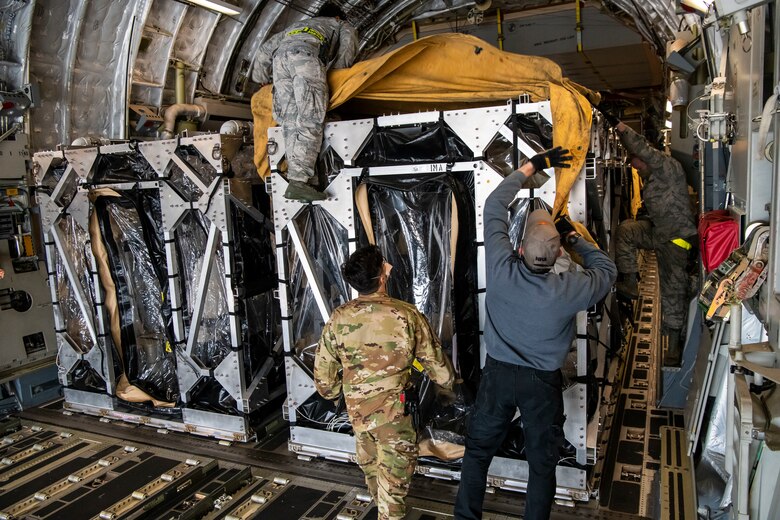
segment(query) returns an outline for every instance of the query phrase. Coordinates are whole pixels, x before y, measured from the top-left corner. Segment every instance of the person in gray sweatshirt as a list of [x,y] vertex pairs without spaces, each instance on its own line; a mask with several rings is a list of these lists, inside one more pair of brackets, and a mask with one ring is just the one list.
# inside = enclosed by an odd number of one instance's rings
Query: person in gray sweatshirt
[[[458,493],[455,506],[455,519],[481,519],[488,467],[505,437],[516,410],[520,411],[529,473],[524,520],[548,519],[556,487],[555,471],[563,438],[564,417],[561,367],[575,337],[575,315],[592,306],[606,296],[617,276],[616,266],[606,253],[580,237],[566,217],[554,222],[547,210],[536,210],[529,214],[520,247],[514,250],[508,232],[508,208],[527,178],[539,170],[551,167],[568,168],[571,158],[568,151],[558,147],[537,155],[503,180],[488,198],[484,210],[484,228],[487,282],[486,287],[486,315],[484,335],[487,355],[473,413],[470,419]],[[562,252],[561,240],[566,241],[583,260],[584,271],[555,274],[551,269]]]

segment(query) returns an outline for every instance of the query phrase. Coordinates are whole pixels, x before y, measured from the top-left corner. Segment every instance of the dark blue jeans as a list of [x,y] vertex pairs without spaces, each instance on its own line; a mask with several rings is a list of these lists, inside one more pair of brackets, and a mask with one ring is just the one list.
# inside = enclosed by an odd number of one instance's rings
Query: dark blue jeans
[[524,520],[548,520],[556,488],[556,466],[559,459],[559,448],[563,441],[563,419],[562,378],[560,370],[550,372],[497,361],[488,356],[478,391],[475,409],[470,421],[466,442],[466,449],[461,471],[461,479],[455,506],[455,519],[460,520],[475,520],[481,518],[488,469],[493,457],[503,441],[517,409],[521,412],[521,422],[525,439],[525,451],[530,473],[526,496]]

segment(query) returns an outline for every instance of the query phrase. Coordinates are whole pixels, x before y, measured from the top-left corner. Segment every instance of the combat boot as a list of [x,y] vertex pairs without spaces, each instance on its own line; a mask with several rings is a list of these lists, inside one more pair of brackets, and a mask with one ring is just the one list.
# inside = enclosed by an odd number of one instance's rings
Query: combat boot
[[290,180],[287,188],[283,196],[288,199],[309,203],[315,201],[319,201],[327,199],[326,194],[317,190],[310,185],[304,182],[294,180]]
[[618,294],[629,299],[637,299],[639,295],[638,290],[638,273],[621,273],[615,287]]
[[664,356],[663,365],[667,367],[681,367],[682,347],[681,329],[668,329],[666,334],[668,341],[666,355]]

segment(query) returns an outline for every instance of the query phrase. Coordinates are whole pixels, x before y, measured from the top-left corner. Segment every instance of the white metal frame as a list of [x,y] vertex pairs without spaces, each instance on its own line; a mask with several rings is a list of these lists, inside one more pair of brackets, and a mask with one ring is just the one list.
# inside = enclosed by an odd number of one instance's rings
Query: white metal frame
[[[233,190],[232,181],[223,178],[223,153],[238,150],[243,138],[210,134],[181,139],[68,150],[64,152],[44,152],[36,154],[34,158],[39,185],[55,158],[62,155],[67,161],[67,169],[50,198],[39,190],[38,196],[42,211],[47,258],[51,276],[56,256],[62,260],[92,337],[98,347],[83,354],[78,352],[67,335],[60,310],[56,283],[50,283],[54,304],[59,350],[60,379],[65,388],[65,405],[68,409],[157,427],[244,442],[254,437],[246,415],[284,392],[283,387],[273,389],[263,388],[270,367],[267,363],[249,382],[245,377],[240,318],[237,312],[238,301],[232,271],[235,248],[230,208],[231,202],[256,220],[263,219],[258,211]],[[181,420],[143,416],[121,410],[114,399],[116,390],[107,321],[103,308],[103,292],[94,257],[89,253],[88,259],[95,292],[95,308],[94,313],[81,287],[73,266],[64,253],[63,238],[56,225],[62,218],[72,218],[87,232],[90,210],[88,177],[98,155],[111,153],[141,154],[157,173],[157,180],[137,183],[100,184],[115,189],[147,188],[159,191],[173,321],[178,381],[183,403]],[[189,327],[185,326],[175,233],[188,211],[200,212],[209,221],[208,242],[199,280],[193,315]],[[202,313],[212,275],[216,276],[220,247],[222,251],[222,285],[229,316],[230,353],[214,368],[205,367],[192,353],[201,325]],[[190,392],[202,378],[214,378],[235,400],[240,415],[230,415],[201,410],[190,406]],[[68,374],[80,359],[85,359],[105,373],[105,395],[69,388]],[[208,186],[176,152],[181,146],[193,146],[214,169],[215,176]],[[197,200],[188,200],[168,182],[169,166],[176,164],[187,179],[196,185],[202,194]],[[62,201],[75,190],[75,195],[69,206]]]
[[[314,203],[331,214],[347,231],[349,254],[355,250],[357,211],[354,206],[353,191],[359,177],[366,174],[371,178],[387,176],[439,174],[443,172],[474,172],[476,243],[484,243],[482,214],[486,199],[503,177],[481,158],[485,148],[499,135],[513,142],[512,130],[505,124],[512,113],[537,114],[552,122],[549,101],[442,112],[424,112],[326,124],[323,149],[332,148],[346,164],[327,188],[328,200]],[[432,163],[364,168],[354,168],[354,162],[375,126],[379,127],[434,123],[442,118],[473,151],[477,159],[452,164]],[[286,359],[288,394],[285,411],[291,422],[289,449],[303,458],[321,457],[342,461],[355,461],[354,439],[348,435],[296,425],[296,409],[316,392],[311,376],[293,356],[292,322],[287,319],[283,334]],[[287,182],[277,173],[284,156],[284,142],[279,128],[270,128],[269,132],[271,176],[280,283],[280,302],[284,315],[293,316],[288,294],[289,271],[284,245],[286,232],[291,238],[298,256],[303,262],[303,269],[323,321],[327,321],[332,310],[322,296],[294,222],[304,204],[283,198]],[[577,463],[585,465],[595,460],[595,428],[588,432],[585,383],[575,383],[564,391],[565,424],[563,433],[575,448]],[[524,491],[528,476],[528,467],[525,461],[497,457],[491,466],[488,479],[491,486]],[[558,496],[570,500],[588,500],[589,494],[586,471],[569,467],[558,467]],[[584,167],[569,195],[569,213],[572,219],[584,223],[587,217]],[[551,179],[536,190],[522,189],[518,194],[518,198],[539,197],[552,207],[555,197],[555,178],[553,169],[545,171]],[[422,465],[416,471],[435,478],[460,479],[460,471]],[[585,376],[587,369],[587,339],[577,339],[577,376]],[[484,245],[477,249],[478,289],[485,289],[485,273]],[[577,316],[577,331],[583,336],[587,330],[587,315],[583,312]],[[484,330],[484,290],[479,297],[479,329]],[[532,156],[537,152],[519,138],[518,147],[525,156]],[[484,343],[480,349],[484,360]]]

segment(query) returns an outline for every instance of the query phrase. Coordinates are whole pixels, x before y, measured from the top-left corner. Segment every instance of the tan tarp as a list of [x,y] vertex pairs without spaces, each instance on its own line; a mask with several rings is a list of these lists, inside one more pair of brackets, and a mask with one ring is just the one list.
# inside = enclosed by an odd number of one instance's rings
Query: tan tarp
[[[116,294],[116,288],[111,274],[107,251],[104,245],[96,213],[92,211],[89,222],[89,230],[92,252],[96,259],[99,276],[105,292],[104,304],[109,318],[111,336],[121,359],[123,355],[121,345],[119,312]],[[151,401],[155,407],[173,407],[176,403],[157,400],[138,387],[130,384],[125,373],[122,373],[117,382],[116,393],[117,397],[129,402],[144,402]],[[102,188],[89,191],[89,196],[92,203],[99,197],[120,197],[117,192],[108,188]],[[122,361],[120,366],[125,366]]]
[[[503,52],[490,44],[473,36],[458,34],[443,34],[424,38],[376,58],[360,62],[348,69],[334,70],[329,73],[328,80],[331,96],[329,109],[336,108],[348,101],[362,113],[379,115],[394,112],[412,112],[435,109],[446,110],[504,102],[521,94],[529,94],[532,101],[551,100],[554,145],[570,149],[574,158],[571,168],[558,173],[558,187],[554,211],[563,205],[586,157],[591,121],[591,108],[588,99],[597,103],[599,95],[562,77],[560,67],[548,59]],[[261,176],[266,177],[270,173],[266,155],[267,129],[274,124],[271,114],[272,100],[272,86],[265,86],[252,97],[252,110],[254,117],[255,163]]]

